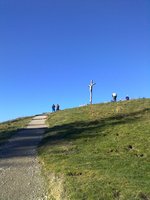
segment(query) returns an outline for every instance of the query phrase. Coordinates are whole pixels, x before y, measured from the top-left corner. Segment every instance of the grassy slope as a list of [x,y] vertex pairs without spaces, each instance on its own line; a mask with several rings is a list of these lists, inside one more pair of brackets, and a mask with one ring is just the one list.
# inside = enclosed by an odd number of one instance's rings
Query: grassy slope
[[10,137],[19,129],[23,128],[31,121],[32,117],[26,117],[22,118],[19,118],[14,120],[8,121],[1,123],[0,124],[0,144],[2,144],[4,142]]
[[[49,186],[50,192],[52,194],[51,199],[64,199],[79,200],[146,200],[150,198],[150,194],[149,190],[150,186],[150,152],[149,148],[150,144],[150,99],[137,99],[139,100],[126,101],[115,103],[100,104],[65,110],[49,115],[48,121],[49,127],[44,139],[39,148],[39,153],[41,161],[45,170]],[[55,173],[55,177],[52,182],[52,172]],[[61,183],[63,186],[59,187]]]

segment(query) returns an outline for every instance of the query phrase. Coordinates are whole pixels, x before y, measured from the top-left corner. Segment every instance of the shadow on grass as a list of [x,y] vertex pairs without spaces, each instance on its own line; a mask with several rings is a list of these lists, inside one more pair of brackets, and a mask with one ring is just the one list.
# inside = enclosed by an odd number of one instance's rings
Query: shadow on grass
[[103,135],[102,131],[106,128],[118,125],[128,124],[133,123],[141,118],[141,117],[145,112],[149,112],[150,110],[150,109],[144,109],[140,111],[127,114],[117,114],[114,116],[106,118],[100,119],[102,120],[84,121],[77,121],[73,123],[66,124],[58,126],[55,126],[51,128],[48,128],[46,132],[45,133],[45,137],[41,142],[39,146],[49,145],[58,144],[65,141],[69,141],[81,138],[85,138],[83,139],[90,138],[99,137],[103,136]]

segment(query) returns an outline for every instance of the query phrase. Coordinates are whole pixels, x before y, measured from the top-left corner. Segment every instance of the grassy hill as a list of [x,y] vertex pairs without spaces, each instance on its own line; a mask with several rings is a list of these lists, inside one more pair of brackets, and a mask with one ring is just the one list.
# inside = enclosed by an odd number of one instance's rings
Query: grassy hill
[[21,118],[20,118],[13,120],[8,121],[0,123],[0,146],[3,143],[10,137],[14,134],[20,129],[23,128],[31,121],[32,117],[23,117]]
[[150,99],[137,99],[139,100],[134,100],[111,103],[91,105],[57,112],[49,114],[47,122],[49,127],[42,142],[39,147],[39,155],[46,176],[49,189],[50,199],[54,199],[58,200],[62,199],[81,200],[146,200],[150,199],[150,149]]

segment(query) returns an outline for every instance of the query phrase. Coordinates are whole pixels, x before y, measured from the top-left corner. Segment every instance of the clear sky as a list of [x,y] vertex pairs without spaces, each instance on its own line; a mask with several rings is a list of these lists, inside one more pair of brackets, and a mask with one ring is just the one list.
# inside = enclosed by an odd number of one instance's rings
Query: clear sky
[[88,84],[92,78],[96,84],[93,90],[93,103],[98,103],[110,101],[112,92],[117,92],[118,99],[124,99],[127,94],[132,98],[146,97],[150,98],[150,0],[0,0],[0,101],[0,121],[47,112],[51,111],[51,105],[59,103],[61,109],[76,107],[80,105],[89,103],[89,91]]

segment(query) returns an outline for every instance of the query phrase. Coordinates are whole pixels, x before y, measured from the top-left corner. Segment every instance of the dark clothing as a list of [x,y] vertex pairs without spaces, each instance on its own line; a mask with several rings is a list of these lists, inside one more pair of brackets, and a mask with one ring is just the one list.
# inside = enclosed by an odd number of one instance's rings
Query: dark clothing
[[56,110],[57,112],[60,108],[59,104],[57,104],[56,106]]
[[129,100],[129,96],[126,96],[126,100]]
[[117,96],[113,96],[113,101],[115,101],[116,103]]
[[115,103],[117,99],[117,94],[115,93],[112,94],[113,100]]
[[52,108],[52,112],[55,112],[55,105],[53,103]]

